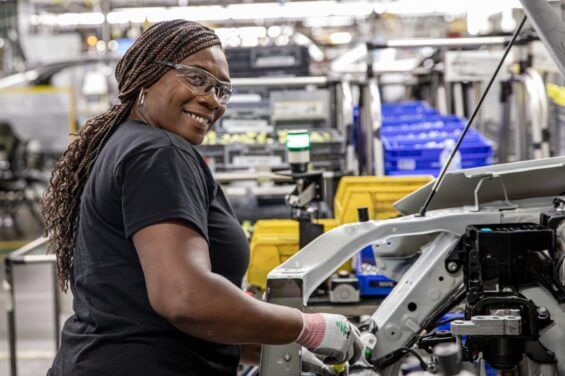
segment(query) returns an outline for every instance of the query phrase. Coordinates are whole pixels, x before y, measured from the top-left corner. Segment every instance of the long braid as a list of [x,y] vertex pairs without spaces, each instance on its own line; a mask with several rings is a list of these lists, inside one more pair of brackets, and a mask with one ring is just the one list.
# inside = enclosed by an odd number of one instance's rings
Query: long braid
[[67,290],[70,277],[79,222],[81,196],[92,168],[100,152],[116,128],[127,119],[141,90],[148,88],[160,79],[170,68],[154,63],[157,59],[178,62],[203,49],[220,44],[218,37],[213,31],[197,23],[184,20],[174,20],[155,24],[143,33],[120,60],[116,67],[116,78],[118,82],[120,104],[89,120],[80,130],[77,138],[73,140],[56,165],[44,196],[42,211],[46,224],[46,234],[49,238],[49,251],[57,254],[57,269],[59,284],[63,291]]

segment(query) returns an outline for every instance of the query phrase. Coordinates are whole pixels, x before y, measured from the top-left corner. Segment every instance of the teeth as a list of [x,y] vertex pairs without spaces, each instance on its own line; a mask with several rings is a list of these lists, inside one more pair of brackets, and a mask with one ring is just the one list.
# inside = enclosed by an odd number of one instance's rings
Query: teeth
[[204,125],[208,125],[209,123],[208,119],[204,118],[189,112],[187,112],[188,115],[199,122]]

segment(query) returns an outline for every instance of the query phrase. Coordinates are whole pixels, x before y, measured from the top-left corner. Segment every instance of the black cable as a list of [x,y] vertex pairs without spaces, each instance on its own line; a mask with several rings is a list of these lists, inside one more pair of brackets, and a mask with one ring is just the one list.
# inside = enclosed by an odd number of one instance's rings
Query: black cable
[[422,328],[428,331],[435,328],[435,323],[439,321],[441,317],[456,305],[460,303],[466,296],[466,287],[467,286],[463,285],[458,288],[443,304],[431,313],[428,317],[422,324]]
[[398,349],[401,350],[405,352],[405,353],[409,353],[416,357],[420,363],[420,364],[424,371],[427,371],[429,367],[428,366],[428,365],[423,358],[416,350],[410,348],[404,347],[402,347]]
[[443,167],[440,174],[436,180],[424,204],[420,210],[418,216],[424,217],[427,209],[440,186],[448,169],[464,138],[473,122],[481,107],[504,62],[509,52],[516,40],[526,21],[527,17],[525,14],[522,20],[513,35],[511,40],[505,50],[503,55],[490,79],[490,80],[465,127],[459,137],[456,144],[451,153],[447,162]]

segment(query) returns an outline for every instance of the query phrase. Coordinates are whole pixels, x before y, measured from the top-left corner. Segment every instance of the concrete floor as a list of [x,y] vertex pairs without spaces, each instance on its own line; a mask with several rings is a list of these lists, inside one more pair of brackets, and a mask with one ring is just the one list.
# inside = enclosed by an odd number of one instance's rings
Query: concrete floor
[[[53,273],[51,265],[25,265],[15,267],[14,278],[14,285],[16,293],[16,321],[18,368],[18,376],[32,376],[45,375],[50,365],[55,352],[54,316],[53,307]],[[3,298],[0,302],[0,375],[10,375],[7,330],[7,323],[5,311],[5,302]],[[62,295],[61,299],[62,313],[60,319],[62,323],[71,312],[71,296]],[[1,267],[0,276],[4,280],[4,269]]]

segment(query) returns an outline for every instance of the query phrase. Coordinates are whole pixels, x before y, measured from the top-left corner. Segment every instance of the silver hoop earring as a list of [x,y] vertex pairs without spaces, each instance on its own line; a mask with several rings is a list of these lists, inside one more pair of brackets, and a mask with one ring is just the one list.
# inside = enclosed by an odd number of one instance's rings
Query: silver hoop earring
[[143,90],[141,90],[138,97],[138,107],[142,107],[144,103],[146,92]]

